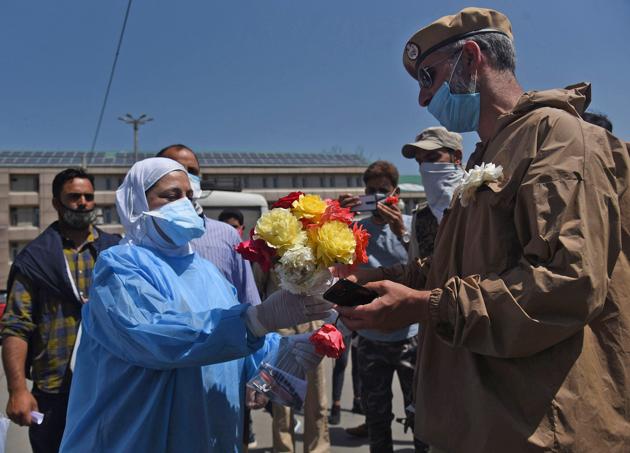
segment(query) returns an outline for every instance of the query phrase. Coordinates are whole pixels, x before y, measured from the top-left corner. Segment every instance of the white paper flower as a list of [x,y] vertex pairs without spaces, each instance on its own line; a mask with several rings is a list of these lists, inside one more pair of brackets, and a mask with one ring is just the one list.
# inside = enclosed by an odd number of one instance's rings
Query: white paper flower
[[476,165],[469,171],[465,175],[461,184],[457,190],[457,196],[459,197],[462,207],[467,207],[471,200],[474,200],[477,189],[482,185],[491,182],[495,182],[501,180],[503,177],[503,169],[501,165],[497,166],[492,163],[482,163],[480,166]]
[[285,252],[274,269],[280,281],[280,286],[294,294],[314,295],[323,293],[330,284],[331,274],[327,268],[318,267],[316,260],[311,248],[307,246],[302,246],[290,249]]
[[316,260],[312,250],[309,246],[298,246],[290,249],[280,258],[279,262],[287,269],[299,269],[311,267],[316,267]]

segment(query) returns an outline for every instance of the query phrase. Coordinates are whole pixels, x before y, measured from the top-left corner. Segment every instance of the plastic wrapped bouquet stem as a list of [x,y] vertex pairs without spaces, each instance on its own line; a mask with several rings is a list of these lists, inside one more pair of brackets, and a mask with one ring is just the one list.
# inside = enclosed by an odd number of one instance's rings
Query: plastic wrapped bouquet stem
[[[300,364],[293,359],[287,348],[279,347],[277,350],[267,355],[262,362],[256,375],[247,384],[247,386],[262,394],[275,403],[295,408],[297,410],[301,409],[305,398],[307,386],[306,378],[306,372]],[[288,341],[284,337],[281,341]]]

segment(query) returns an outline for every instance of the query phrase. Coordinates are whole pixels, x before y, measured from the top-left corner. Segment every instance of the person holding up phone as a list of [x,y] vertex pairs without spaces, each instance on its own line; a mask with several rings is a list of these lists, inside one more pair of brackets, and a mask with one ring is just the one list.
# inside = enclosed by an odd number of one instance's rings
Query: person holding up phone
[[[371,245],[377,240],[376,236],[387,236],[388,239],[381,240],[382,246],[373,250],[377,255],[369,260],[370,267],[378,267],[379,255],[391,255],[392,249],[398,258],[403,257],[402,262],[406,261],[406,253],[410,240],[411,216],[403,215],[398,205],[388,202],[389,197],[397,197],[400,192],[398,185],[399,174],[397,168],[391,163],[387,161],[376,161],[369,166],[362,176],[365,184],[365,196],[359,196],[348,194],[341,194],[338,199],[342,206],[350,208],[352,212],[371,213],[371,217],[360,222],[371,234]],[[403,246],[404,252],[398,246],[399,242]]]
[[[392,332],[386,333],[373,330],[359,330],[357,350],[362,403],[366,418],[366,424],[346,431],[352,435],[361,435],[367,430],[371,451],[391,451],[392,447],[391,423],[394,417],[392,410],[392,394],[391,389],[394,373],[398,374],[404,401],[405,408],[411,404],[413,375],[416,358],[418,325],[414,324]],[[411,217],[402,213],[398,205],[385,202],[388,198],[399,193],[398,183],[399,175],[397,168],[391,163],[386,161],[376,161],[369,166],[363,174],[366,196],[376,196],[376,203],[371,203],[369,197],[355,197],[348,195],[342,195],[338,198],[342,206],[363,212],[372,205],[372,215],[358,222],[371,234],[367,250],[368,260],[366,267],[373,268],[386,267],[398,264],[406,264],[408,257],[407,250],[410,239]],[[427,447],[418,440],[415,451],[423,451]]]

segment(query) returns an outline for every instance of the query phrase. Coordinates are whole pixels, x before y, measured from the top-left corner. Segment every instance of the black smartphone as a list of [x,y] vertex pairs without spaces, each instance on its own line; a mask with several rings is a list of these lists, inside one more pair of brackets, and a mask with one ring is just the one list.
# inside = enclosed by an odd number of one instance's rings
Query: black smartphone
[[341,279],[332,286],[323,294],[323,298],[340,306],[351,307],[361,305],[368,304],[378,297],[378,294],[374,291],[346,279]]
[[377,210],[377,203],[387,198],[387,195],[379,193],[376,194],[362,195],[359,198],[360,204],[350,207],[350,212],[371,212]]

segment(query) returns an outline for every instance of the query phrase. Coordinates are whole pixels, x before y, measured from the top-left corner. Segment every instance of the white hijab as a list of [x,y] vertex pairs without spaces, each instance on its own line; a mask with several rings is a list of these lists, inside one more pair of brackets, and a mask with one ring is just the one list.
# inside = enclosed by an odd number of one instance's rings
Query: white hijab
[[116,192],[116,206],[120,220],[125,230],[125,238],[121,243],[144,245],[158,250],[167,255],[183,255],[191,253],[191,248],[189,244],[179,247],[166,241],[158,234],[151,217],[144,214],[150,210],[145,193],[162,177],[173,171],[186,171],[182,165],[171,159],[160,157],[155,157],[136,162],[130,169],[121,185]]

